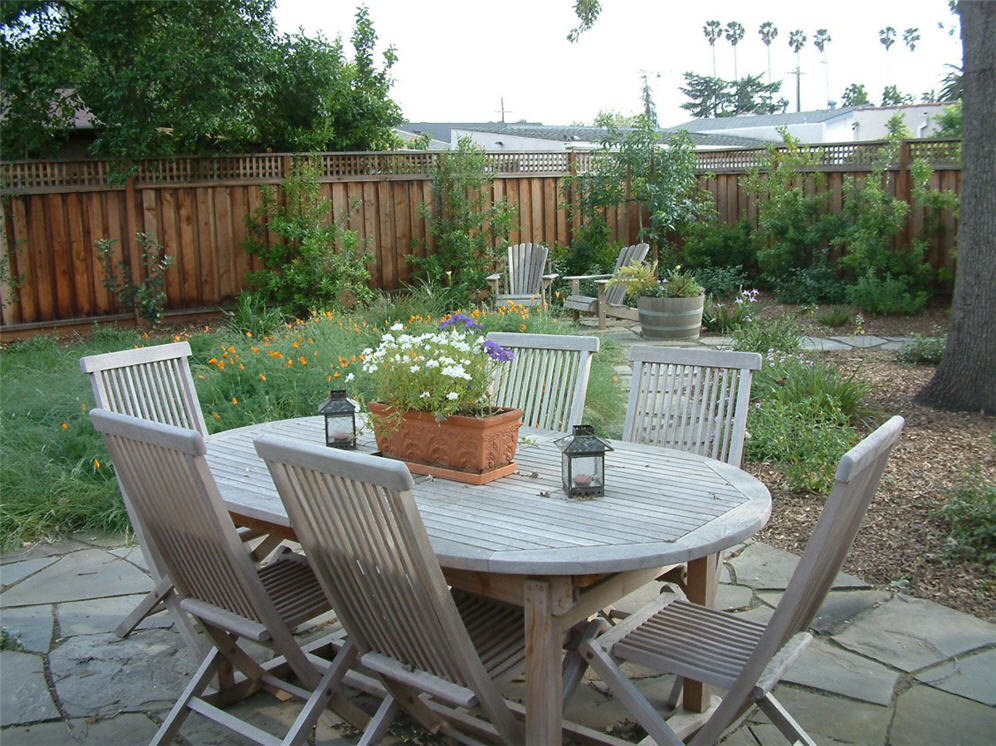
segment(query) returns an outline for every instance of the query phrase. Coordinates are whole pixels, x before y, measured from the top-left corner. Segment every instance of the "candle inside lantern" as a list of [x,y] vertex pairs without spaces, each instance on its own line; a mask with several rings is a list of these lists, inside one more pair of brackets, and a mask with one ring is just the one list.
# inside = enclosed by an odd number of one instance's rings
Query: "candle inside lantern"
[[346,440],[351,439],[352,433],[347,431],[333,431],[333,438],[336,440]]
[[592,475],[586,474],[578,474],[573,477],[574,485],[581,486],[587,486],[591,484],[593,479]]

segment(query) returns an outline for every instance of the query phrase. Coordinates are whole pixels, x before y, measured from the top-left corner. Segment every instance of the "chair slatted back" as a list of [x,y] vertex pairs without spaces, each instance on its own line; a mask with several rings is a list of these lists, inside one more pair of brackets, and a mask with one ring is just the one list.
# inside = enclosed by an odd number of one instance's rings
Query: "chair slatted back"
[[196,599],[264,625],[279,617],[265,593],[250,556],[246,551],[224,506],[204,457],[205,445],[203,437],[197,432],[95,408],[90,414],[94,426],[103,435],[118,477],[145,530],[146,540],[152,542],[165,565],[169,576],[181,596]]
[[509,294],[515,296],[539,295],[542,291],[542,280],[545,270],[548,254],[548,248],[540,244],[523,243],[508,247],[508,272]]
[[90,376],[97,407],[128,415],[196,431],[202,435],[207,435],[206,425],[197,397],[188,361],[191,351],[188,342],[174,343],[83,357],[80,361],[81,369]]
[[691,349],[638,345],[631,348],[630,358],[633,363],[633,376],[623,433],[623,440],[674,448],[718,459],[739,467],[742,456],[753,371],[761,367],[762,358],[758,353]]
[[594,336],[530,334],[491,332],[486,338],[512,349],[514,356],[512,361],[499,365],[496,370],[494,400],[498,406],[522,408],[524,426],[569,433],[572,425],[581,423],[584,409],[592,357],[599,349],[600,340]]
[[255,442],[257,452],[266,462],[295,531],[316,574],[351,639],[363,656],[372,653],[392,659],[409,671],[413,668],[472,690],[484,707],[507,711],[467,632],[432,548],[412,493],[413,481],[405,464],[356,452],[338,451],[268,434]]
[[904,419],[896,415],[882,425],[843,456],[836,473],[835,484],[804,552],[775,611],[758,644],[711,720],[696,736],[692,743],[699,744],[713,743],[743,705],[771,659],[792,636],[807,629],[822,603],[843,563],[873,497],[891,452],[902,432]]
[[[625,266],[642,262],[646,257],[650,247],[646,242],[624,247],[620,250],[613,273]],[[625,298],[626,288],[624,284],[608,286],[605,293],[605,301],[612,306],[621,306]]]

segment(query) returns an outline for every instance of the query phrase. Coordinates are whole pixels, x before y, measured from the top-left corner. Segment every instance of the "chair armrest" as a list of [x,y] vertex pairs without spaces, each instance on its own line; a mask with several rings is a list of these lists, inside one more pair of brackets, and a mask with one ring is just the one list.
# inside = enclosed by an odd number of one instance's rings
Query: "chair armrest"
[[602,279],[610,278],[614,275],[610,274],[596,274],[594,275],[580,275],[564,276],[563,279],[568,280]]
[[547,282],[551,282],[559,277],[559,273],[554,273],[550,274],[544,274],[542,277],[543,280]]
[[499,273],[495,273],[497,274],[488,275],[490,276],[486,277],[486,281],[491,282],[495,282],[500,281],[502,275]]

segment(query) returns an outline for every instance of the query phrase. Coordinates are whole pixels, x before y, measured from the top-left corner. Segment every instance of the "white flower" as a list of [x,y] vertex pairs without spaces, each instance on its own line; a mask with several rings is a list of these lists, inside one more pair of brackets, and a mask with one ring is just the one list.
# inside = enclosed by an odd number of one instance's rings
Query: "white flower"
[[459,398],[459,394],[456,392],[449,392],[446,398],[449,400],[455,400]]
[[398,322],[391,326],[390,329],[392,331],[401,331],[404,329],[404,325],[402,323]]
[[420,398],[428,398],[430,397],[430,393],[426,391],[421,393]]
[[346,377],[345,379],[345,383],[348,383],[354,380],[355,376],[351,371]]
[[411,373],[415,373],[419,371],[421,369],[419,365],[417,364],[413,364],[415,365],[411,365],[409,369]]
[[436,368],[440,367],[440,361],[431,359],[424,362],[424,367],[429,368]]

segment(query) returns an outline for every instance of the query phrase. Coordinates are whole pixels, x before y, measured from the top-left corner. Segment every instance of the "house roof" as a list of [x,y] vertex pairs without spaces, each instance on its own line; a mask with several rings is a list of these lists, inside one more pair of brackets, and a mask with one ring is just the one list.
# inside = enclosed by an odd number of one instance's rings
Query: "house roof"
[[698,119],[693,119],[674,127],[678,129],[686,129],[693,133],[697,131],[751,127],[777,126],[799,124],[821,123],[848,115],[860,107],[845,107],[840,109],[818,110],[803,112],[791,112],[761,115],[753,114],[735,116]]

